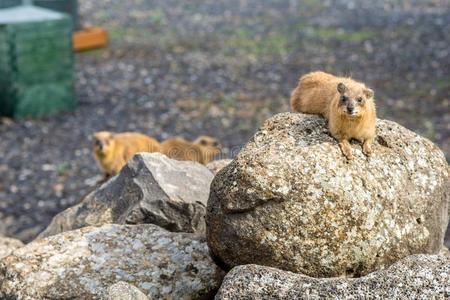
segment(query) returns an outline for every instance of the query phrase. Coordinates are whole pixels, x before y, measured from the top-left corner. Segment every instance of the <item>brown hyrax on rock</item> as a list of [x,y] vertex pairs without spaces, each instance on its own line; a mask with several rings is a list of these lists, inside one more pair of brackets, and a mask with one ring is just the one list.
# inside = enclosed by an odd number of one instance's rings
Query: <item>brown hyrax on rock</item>
[[93,154],[101,170],[106,178],[116,175],[128,161],[130,159],[138,152],[161,152],[161,147],[158,141],[141,133],[128,132],[120,133],[115,133],[107,131],[101,131],[94,134],[94,139]]
[[374,92],[363,84],[350,78],[342,77],[338,77],[322,72],[312,72],[301,77],[298,85],[293,91],[290,98],[292,110],[296,112],[321,115],[328,120],[328,125],[331,135],[337,140],[344,155],[350,160],[353,158],[352,151],[349,141],[355,139],[361,142],[364,155],[370,156],[372,152],[371,146],[376,135],[375,124],[376,116],[376,112],[374,100]]
[[161,143],[162,153],[170,158],[178,160],[185,160],[196,161],[202,164],[206,164],[213,159],[214,156],[220,153],[221,147],[219,143],[215,138],[207,136],[200,136],[194,142],[190,142],[181,137],[177,137],[165,140]]

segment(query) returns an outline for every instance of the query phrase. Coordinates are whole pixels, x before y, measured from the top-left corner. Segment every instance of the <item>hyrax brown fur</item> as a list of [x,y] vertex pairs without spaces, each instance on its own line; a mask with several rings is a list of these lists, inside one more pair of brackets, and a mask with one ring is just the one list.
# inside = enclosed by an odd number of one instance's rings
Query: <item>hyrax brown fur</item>
[[220,153],[221,146],[215,138],[207,136],[200,136],[194,142],[190,142],[181,137],[177,137],[165,140],[161,143],[162,153],[169,157],[173,159],[180,160],[185,160],[196,161],[202,164],[206,164],[213,159],[214,156]]
[[350,78],[338,77],[320,71],[310,73],[305,75],[300,78],[298,86],[292,92],[290,101],[293,111],[297,112],[321,115],[328,120],[328,125],[331,135],[336,138],[343,153],[350,161],[353,157],[351,147],[349,141],[353,139],[359,140],[362,144],[363,153],[370,157],[372,151],[371,147],[376,135],[375,124],[376,116],[376,112],[374,100],[374,92],[362,83],[355,81]]
[[140,133],[129,132],[119,133],[115,133],[107,131],[101,131],[94,134],[94,140],[93,153],[96,160],[106,179],[107,178],[116,175],[128,161],[130,159],[138,152],[161,152],[161,146],[157,140]]

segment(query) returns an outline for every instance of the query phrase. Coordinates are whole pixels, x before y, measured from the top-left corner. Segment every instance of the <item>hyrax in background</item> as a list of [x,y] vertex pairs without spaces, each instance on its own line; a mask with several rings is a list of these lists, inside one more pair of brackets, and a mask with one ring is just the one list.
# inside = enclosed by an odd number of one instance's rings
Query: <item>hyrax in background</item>
[[115,133],[107,131],[101,131],[94,134],[94,143],[93,150],[94,156],[105,177],[105,179],[118,173],[127,162],[130,159],[138,152],[161,152],[161,147],[158,141],[143,134],[130,132],[119,133]]
[[298,85],[292,92],[290,101],[293,111],[304,113],[321,115],[328,120],[328,125],[331,135],[337,140],[344,155],[350,160],[353,158],[352,151],[349,141],[353,139],[359,140],[362,144],[362,150],[365,155],[370,156],[372,152],[371,146],[376,135],[375,125],[376,115],[373,90],[369,89],[362,83],[355,81],[350,78],[338,77],[322,72],[312,72],[301,77]]
[[220,153],[221,147],[219,143],[215,138],[207,136],[200,136],[194,142],[190,142],[181,137],[177,137],[165,140],[161,144],[162,153],[170,158],[178,160],[185,160],[196,161],[202,164],[206,164],[213,159],[214,156]]

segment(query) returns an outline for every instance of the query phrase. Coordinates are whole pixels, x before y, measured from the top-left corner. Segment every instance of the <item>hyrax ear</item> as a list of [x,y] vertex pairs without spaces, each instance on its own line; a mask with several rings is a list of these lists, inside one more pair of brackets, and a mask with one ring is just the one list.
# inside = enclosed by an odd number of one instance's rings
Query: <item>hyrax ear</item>
[[364,91],[365,96],[368,98],[373,98],[374,96],[374,91],[372,89],[366,88]]
[[345,85],[345,84],[342,83],[338,83],[337,87],[337,91],[341,94],[344,94],[346,92],[347,88]]

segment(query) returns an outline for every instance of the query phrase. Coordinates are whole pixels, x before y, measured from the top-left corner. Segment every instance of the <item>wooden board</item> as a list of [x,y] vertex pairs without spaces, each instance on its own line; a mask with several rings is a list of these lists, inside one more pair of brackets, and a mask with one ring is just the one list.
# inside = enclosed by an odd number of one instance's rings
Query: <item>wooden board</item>
[[90,27],[92,28],[87,28],[80,31],[76,31],[73,35],[73,47],[75,51],[82,51],[90,49],[99,48],[104,47],[107,43],[107,35],[106,31],[102,28],[98,27]]

